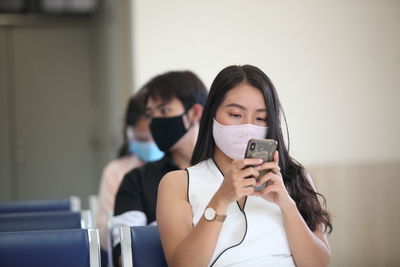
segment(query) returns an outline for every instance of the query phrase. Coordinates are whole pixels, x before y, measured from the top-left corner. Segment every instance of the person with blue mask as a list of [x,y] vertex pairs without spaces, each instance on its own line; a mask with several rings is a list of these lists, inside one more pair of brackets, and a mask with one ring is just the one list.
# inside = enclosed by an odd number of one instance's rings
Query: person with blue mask
[[136,155],[144,162],[149,162],[156,161],[160,159],[164,156],[164,152],[161,151],[156,144],[152,139],[150,132],[143,133],[136,131],[136,133],[131,125],[127,130],[127,134],[129,141],[129,153]]
[[127,173],[124,177],[116,196],[114,211],[114,216],[111,221],[113,241],[113,258],[115,266],[121,266],[121,251],[119,230],[121,226],[140,226],[156,224],[155,214],[157,197],[158,183],[165,174],[174,170],[182,170],[190,166],[190,161],[198,133],[199,121],[202,115],[203,106],[207,97],[207,89],[197,75],[191,71],[171,71],[157,75],[151,79],[143,86],[147,91],[146,109],[150,122],[149,126],[153,138],[160,150],[165,152],[165,156],[158,161],[148,163]]
[[99,208],[96,217],[96,226],[99,230],[100,234],[100,239],[102,250],[107,250],[107,222],[109,214],[112,214],[114,208],[115,196],[125,174],[135,168],[139,167],[148,162],[156,161],[160,159],[164,156],[164,152],[159,150],[153,139],[149,129],[149,119],[146,113],[145,101],[146,99],[146,91],[140,90],[136,95],[130,98],[126,111],[123,130],[123,144],[119,150],[118,154],[118,158],[108,163],[103,171],[98,194],[99,202]]

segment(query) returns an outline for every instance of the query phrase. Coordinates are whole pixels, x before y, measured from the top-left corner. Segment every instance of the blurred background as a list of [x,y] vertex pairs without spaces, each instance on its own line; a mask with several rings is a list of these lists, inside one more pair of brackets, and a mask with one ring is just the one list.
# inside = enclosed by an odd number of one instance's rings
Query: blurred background
[[333,216],[334,230],[330,237],[332,249],[332,266],[400,266],[400,119],[400,4],[400,0],[349,0],[345,1],[289,0],[208,0],[198,1],[170,0],[166,1],[144,0],[50,0],[12,1],[0,0],[0,201],[38,199],[75,195],[85,198],[97,192],[102,169],[107,162],[115,157],[122,138],[123,115],[129,96],[154,75],[171,70],[190,69],[200,76],[208,87],[220,69],[232,64],[253,64],[264,70],[274,83],[283,104],[290,133],[290,149],[292,156],[305,165],[312,175],[318,190],[327,198],[327,207]]

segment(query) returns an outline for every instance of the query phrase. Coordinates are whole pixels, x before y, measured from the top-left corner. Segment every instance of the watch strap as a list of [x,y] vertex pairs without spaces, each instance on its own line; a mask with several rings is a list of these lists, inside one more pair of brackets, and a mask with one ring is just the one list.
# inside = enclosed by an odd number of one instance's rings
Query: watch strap
[[214,219],[215,221],[224,222],[227,216],[228,215],[219,215],[217,213]]
[[[210,206],[206,208],[204,212],[204,216],[207,221],[215,221],[224,222],[227,216],[228,215],[223,215],[217,214],[216,210],[212,207],[211,208]],[[211,211],[211,215],[210,213]]]

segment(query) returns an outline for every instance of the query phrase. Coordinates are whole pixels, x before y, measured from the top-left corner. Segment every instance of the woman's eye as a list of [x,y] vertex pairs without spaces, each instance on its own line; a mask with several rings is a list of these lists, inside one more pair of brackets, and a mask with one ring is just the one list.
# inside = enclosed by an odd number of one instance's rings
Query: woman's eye
[[229,115],[234,118],[241,118],[241,115],[240,114],[236,114],[230,113]]
[[268,120],[265,118],[257,118],[258,121],[263,121],[264,122]]

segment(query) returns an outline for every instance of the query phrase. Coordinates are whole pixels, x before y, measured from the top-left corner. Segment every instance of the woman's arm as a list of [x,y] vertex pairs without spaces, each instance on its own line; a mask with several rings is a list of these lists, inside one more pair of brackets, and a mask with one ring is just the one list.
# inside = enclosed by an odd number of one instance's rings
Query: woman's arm
[[[157,205],[157,221],[165,255],[169,266],[206,266],[211,258],[213,253],[218,236],[223,223],[216,221],[208,222],[202,217],[194,229],[191,218],[193,218],[191,206],[187,200],[186,193],[187,175],[185,171],[177,171],[168,174],[163,178],[159,186]],[[210,203],[219,214],[226,214],[227,205],[212,200]]]
[[312,232],[304,220],[297,208],[295,202],[293,204],[282,209],[284,220],[284,224],[288,240],[296,266],[300,267],[305,266],[309,267],[314,266],[328,266],[330,261],[330,249],[328,241],[323,231],[324,228],[322,224],[316,231]]
[[[203,215],[194,228],[192,222],[193,217],[192,210],[187,198],[187,173],[184,171],[176,171],[167,174],[160,183],[159,187],[157,205],[157,220],[164,251],[169,266],[206,266],[210,261],[216,245],[223,222],[215,221],[207,221]],[[258,159],[251,161],[248,159],[233,163],[229,173],[225,175],[224,181],[207,206],[213,207],[217,213],[224,216],[230,203],[246,195],[252,194],[255,183],[255,179],[245,179],[244,177],[253,175],[257,177],[258,173],[254,168],[241,169],[247,165],[254,165],[259,164]]]
[[[330,259],[330,249],[328,241],[324,232],[323,224],[313,232],[312,232],[304,220],[297,208],[295,201],[291,198],[286,189],[280,171],[278,163],[279,159],[277,151],[274,158],[274,162],[266,163],[256,168],[263,169],[271,169],[272,171],[263,176],[258,183],[261,184],[267,181],[269,184],[261,193],[257,192],[253,195],[261,195],[267,200],[275,202],[281,209],[284,220],[284,225],[291,250],[296,266],[300,267],[305,266],[328,266]],[[315,190],[310,176],[308,175],[307,177],[311,185]]]

